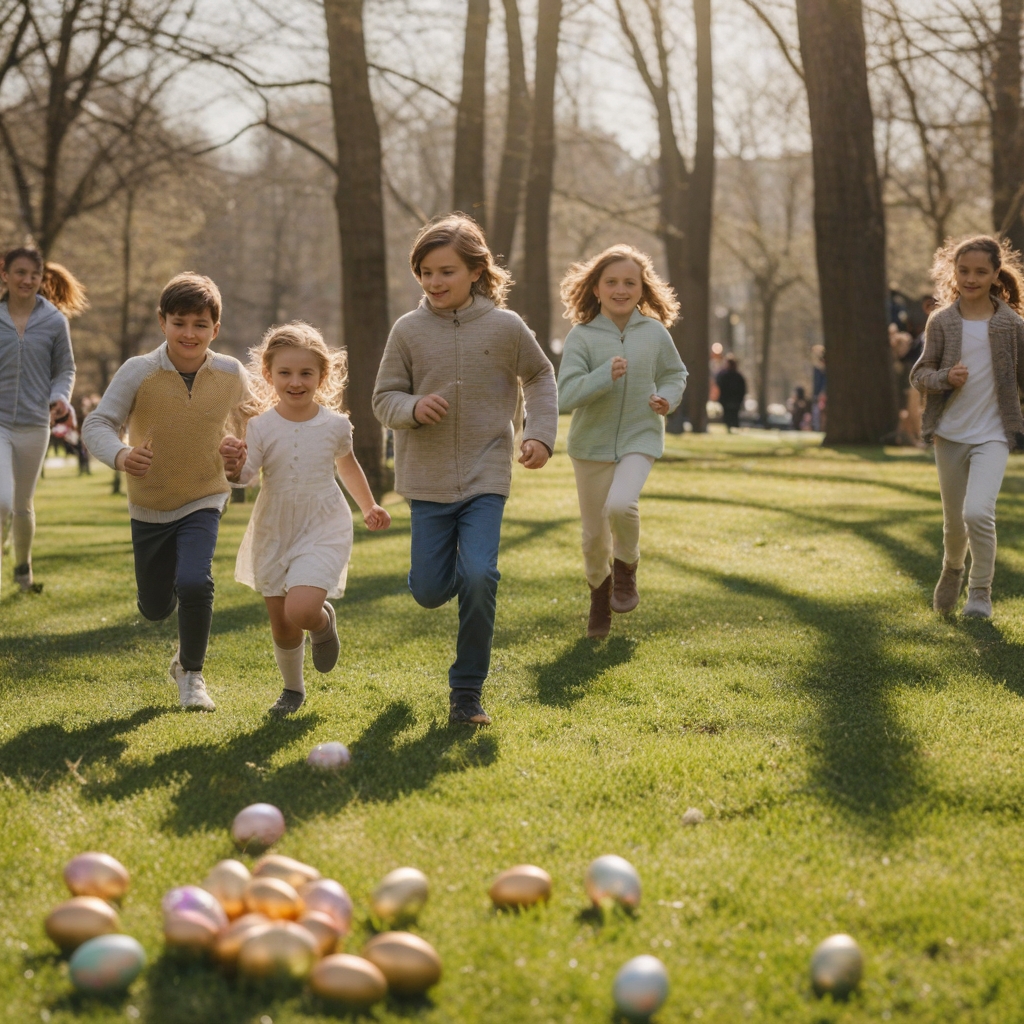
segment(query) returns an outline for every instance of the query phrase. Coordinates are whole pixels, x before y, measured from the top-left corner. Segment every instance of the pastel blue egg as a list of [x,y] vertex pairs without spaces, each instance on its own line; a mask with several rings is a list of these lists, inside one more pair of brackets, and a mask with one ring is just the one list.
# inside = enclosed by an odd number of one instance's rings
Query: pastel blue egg
[[71,979],[76,988],[83,992],[101,994],[125,990],[142,970],[146,962],[145,952],[139,942],[130,936],[122,934],[107,934],[90,939],[77,948],[69,962]]
[[619,971],[614,981],[613,996],[617,1007],[628,1019],[645,1020],[660,1008],[667,998],[669,985],[668,974],[662,962],[656,957],[649,955],[641,955],[627,962]]

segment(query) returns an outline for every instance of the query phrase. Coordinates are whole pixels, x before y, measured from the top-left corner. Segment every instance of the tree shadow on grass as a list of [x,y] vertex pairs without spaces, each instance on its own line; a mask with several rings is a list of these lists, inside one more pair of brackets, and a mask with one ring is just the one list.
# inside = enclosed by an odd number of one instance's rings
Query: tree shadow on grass
[[541,704],[560,707],[570,707],[586,695],[588,684],[609,669],[628,662],[632,659],[636,646],[636,640],[620,636],[615,636],[603,643],[582,637],[564,651],[553,661],[537,666],[537,695]]

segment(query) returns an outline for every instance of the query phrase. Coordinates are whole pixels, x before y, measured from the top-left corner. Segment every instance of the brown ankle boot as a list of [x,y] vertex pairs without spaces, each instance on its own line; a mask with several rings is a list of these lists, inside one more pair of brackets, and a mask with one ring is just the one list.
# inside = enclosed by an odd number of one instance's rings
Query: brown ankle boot
[[639,596],[636,584],[636,573],[638,562],[627,564],[618,559],[613,559],[613,566],[614,583],[610,603],[612,610],[618,613],[626,613],[632,611],[639,603]]
[[612,578],[610,574],[598,587],[591,587],[591,604],[587,630],[587,638],[602,638],[608,635],[611,623],[611,615],[610,598],[612,586]]

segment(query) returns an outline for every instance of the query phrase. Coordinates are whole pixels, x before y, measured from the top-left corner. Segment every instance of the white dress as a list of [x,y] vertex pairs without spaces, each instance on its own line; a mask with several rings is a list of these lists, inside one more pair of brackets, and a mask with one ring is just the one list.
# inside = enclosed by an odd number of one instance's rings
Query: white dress
[[235,579],[266,596],[284,596],[292,586],[311,586],[326,590],[330,599],[343,596],[353,541],[353,523],[348,505],[335,480],[335,460],[352,452],[352,430],[348,417],[321,407],[315,418],[302,422],[291,422],[272,409],[248,421],[246,439],[249,454],[240,480],[248,485],[263,470],[261,489],[236,559]]

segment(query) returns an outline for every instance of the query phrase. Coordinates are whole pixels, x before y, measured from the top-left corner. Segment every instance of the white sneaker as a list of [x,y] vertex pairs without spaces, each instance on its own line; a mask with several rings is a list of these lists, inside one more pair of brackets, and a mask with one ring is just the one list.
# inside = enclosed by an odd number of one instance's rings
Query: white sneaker
[[971,587],[969,591],[969,597],[961,613],[962,617],[972,617],[988,619],[992,617],[991,587]]
[[184,670],[180,663],[178,650],[169,665],[169,673],[178,685],[180,705],[185,708],[214,711],[216,706],[206,690],[205,680],[201,671],[194,671]]

